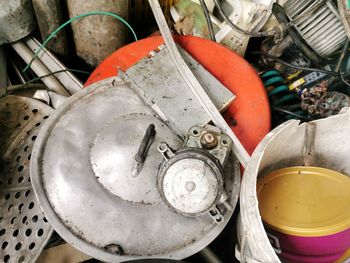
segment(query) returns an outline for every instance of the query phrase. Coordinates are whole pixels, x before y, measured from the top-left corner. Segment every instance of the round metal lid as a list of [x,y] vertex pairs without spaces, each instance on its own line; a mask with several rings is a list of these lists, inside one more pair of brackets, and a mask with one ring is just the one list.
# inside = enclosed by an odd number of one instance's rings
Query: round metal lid
[[53,110],[45,104],[33,99],[17,96],[10,95],[0,99],[0,262],[35,262],[49,239],[53,230],[43,214],[36,198],[30,182],[29,171],[29,165],[31,158],[32,147],[43,124]]
[[[199,251],[211,242],[222,230],[232,214],[233,210],[224,210],[225,219],[223,223],[218,224],[209,216],[190,218],[177,213],[168,207],[163,201],[157,189],[157,178],[158,168],[164,158],[157,151],[157,145],[164,140],[174,149],[181,149],[182,142],[154,113],[124,82],[117,78],[110,78],[95,84],[75,94],[60,108],[50,118],[41,131],[33,150],[31,168],[31,177],[36,194],[47,217],[54,228],[65,240],[84,252],[103,261],[116,262],[147,257],[182,259]],[[151,123],[155,125],[156,135],[149,149],[143,168],[137,176],[131,176],[134,159],[146,130]],[[239,190],[239,167],[234,159],[230,158],[225,180],[230,203],[235,207]]]
[[219,167],[215,159],[208,154],[203,150],[187,148],[179,151],[171,158],[163,163],[159,171],[159,178],[158,184],[165,201],[171,207],[180,213],[190,216],[197,216],[209,211],[217,202],[222,193],[223,185],[221,167]]

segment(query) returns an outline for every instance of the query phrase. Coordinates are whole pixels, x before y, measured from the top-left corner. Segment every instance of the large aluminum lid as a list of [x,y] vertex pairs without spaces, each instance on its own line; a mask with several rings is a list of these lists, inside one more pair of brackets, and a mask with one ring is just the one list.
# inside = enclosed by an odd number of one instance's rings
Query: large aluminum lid
[[[157,188],[157,175],[159,166],[164,159],[156,147],[163,141],[176,150],[181,148],[183,143],[131,89],[122,80],[110,78],[95,84],[73,95],[49,120],[41,130],[32,153],[31,176],[35,192],[48,219],[54,228],[65,240],[84,252],[103,261],[114,262],[149,257],[182,259],[199,251],[211,242],[222,230],[232,215],[232,210],[223,210],[224,222],[218,224],[208,215],[191,218],[175,212],[164,203]],[[133,176],[134,159],[146,130],[151,123],[155,125],[156,135],[150,147],[143,168],[137,176]],[[239,168],[232,156],[225,170],[225,184],[230,203],[234,208],[238,199],[239,177]]]

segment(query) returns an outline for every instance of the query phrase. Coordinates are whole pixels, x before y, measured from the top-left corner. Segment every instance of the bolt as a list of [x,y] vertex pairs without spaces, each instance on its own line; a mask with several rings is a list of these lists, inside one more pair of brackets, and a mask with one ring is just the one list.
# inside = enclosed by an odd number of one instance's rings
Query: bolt
[[216,147],[218,143],[218,139],[216,135],[212,133],[208,132],[202,135],[200,140],[201,144],[204,148],[206,148],[210,149]]

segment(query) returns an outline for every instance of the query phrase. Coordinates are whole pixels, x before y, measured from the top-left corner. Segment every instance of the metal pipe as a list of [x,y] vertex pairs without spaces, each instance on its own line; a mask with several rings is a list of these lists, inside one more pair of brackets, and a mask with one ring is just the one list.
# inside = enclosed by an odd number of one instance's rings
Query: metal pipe
[[215,125],[219,128],[230,137],[233,142],[233,151],[235,155],[243,166],[246,167],[248,163],[250,157],[245,149],[241,143],[233,132],[209,97],[191,71],[187,65],[179,52],[173,39],[158,0],[149,0],[151,8],[156,20],[161,33],[174,63],[180,74],[183,78],[186,83],[209,116]]
[[[53,76],[49,76],[42,79],[42,82],[47,86],[49,90],[55,91],[55,92],[64,96],[70,96],[70,95],[67,91],[57,79]],[[14,49],[19,55],[26,63],[29,63],[34,56],[34,54],[23,42],[19,41],[11,44]],[[39,77],[42,76],[49,74],[51,72],[45,66],[39,59],[35,59],[31,64],[31,68]]]
[[22,84],[26,83],[26,81],[24,77],[20,71],[17,66],[13,61],[13,60],[8,61],[10,62],[10,64],[14,71],[17,76]]

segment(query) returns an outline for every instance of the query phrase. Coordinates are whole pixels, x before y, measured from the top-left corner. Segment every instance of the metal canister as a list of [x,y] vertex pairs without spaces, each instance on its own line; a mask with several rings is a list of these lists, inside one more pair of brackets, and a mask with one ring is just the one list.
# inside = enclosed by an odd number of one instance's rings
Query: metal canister
[[281,169],[274,171],[263,177],[258,182],[257,191],[259,203],[259,208],[270,242],[282,261],[312,263],[333,262],[344,257],[350,247],[350,177],[332,170],[316,167],[307,167],[301,166]]

